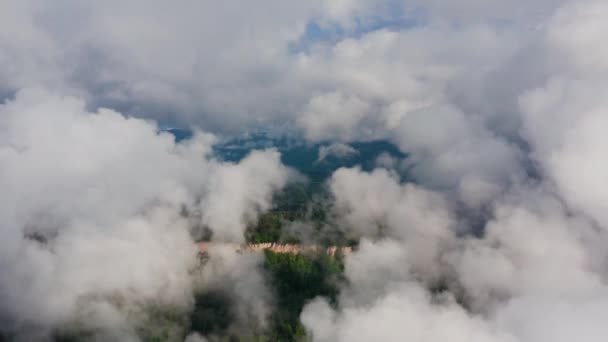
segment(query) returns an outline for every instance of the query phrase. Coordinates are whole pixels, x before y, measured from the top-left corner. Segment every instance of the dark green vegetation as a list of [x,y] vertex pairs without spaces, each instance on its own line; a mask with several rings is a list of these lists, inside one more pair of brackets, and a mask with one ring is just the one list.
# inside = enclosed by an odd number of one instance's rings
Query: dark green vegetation
[[326,297],[331,303],[336,303],[339,283],[343,281],[343,263],[340,255],[332,256],[322,253],[314,255],[292,254],[281,254],[266,250],[264,267],[270,277],[272,285],[276,292],[277,307],[272,315],[271,324],[266,335],[270,341],[294,341],[303,339],[307,333],[298,319],[304,305],[311,300],[318,296]]
[[220,291],[212,291],[197,296],[195,308],[191,316],[191,329],[205,336],[223,336],[226,340],[235,341],[298,341],[307,340],[306,331],[299,318],[305,304],[319,296],[326,298],[330,303],[336,304],[340,283],[344,281],[343,276],[343,261],[340,255],[332,256],[322,253],[308,255],[300,254],[275,253],[266,249],[264,263],[262,267],[270,286],[274,293],[275,306],[266,329],[259,331],[229,331],[230,325],[234,317],[231,305],[231,299]]
[[213,290],[208,292],[199,294],[196,298],[195,305],[190,318],[190,329],[205,335],[224,335],[234,319],[234,313],[231,307],[231,298],[226,294],[218,290]]
[[[266,243],[270,242],[279,243],[297,244],[301,243],[308,244],[316,244],[324,246],[356,246],[359,238],[345,232],[336,224],[330,209],[332,198],[324,182],[307,182],[291,183],[273,197],[273,208],[268,212],[260,215],[256,223],[248,227],[244,235],[248,243]],[[294,224],[306,225],[306,229],[302,229]]]
[[[261,216],[256,224],[249,227],[246,233],[247,241],[253,243],[271,242],[292,243],[310,242],[326,245],[347,245],[352,246],[357,243],[357,237],[347,236],[334,224],[327,210],[332,199],[325,183],[333,172],[342,167],[353,167],[358,166],[366,172],[375,169],[377,159],[383,154],[401,160],[407,157],[394,145],[386,141],[373,141],[353,142],[348,145],[356,152],[341,157],[330,155],[319,161],[320,150],[331,145],[327,142],[311,144],[299,139],[284,136],[278,137],[262,132],[258,132],[231,139],[215,146],[214,151],[217,158],[232,162],[238,162],[255,149],[276,148],[281,154],[281,162],[304,175],[307,181],[291,183],[273,198],[274,207],[270,212]],[[284,229],[294,221],[304,222],[311,228],[304,237],[301,232]],[[172,131],[178,140],[188,136],[184,132]]]
[[[257,224],[249,228],[246,232],[246,238],[249,243],[263,243],[280,241],[282,236],[282,228],[285,220],[289,220],[289,213],[277,212],[272,212],[263,215],[259,218]],[[291,241],[296,243],[300,241],[295,237]]]
[[305,222],[318,232],[328,224],[327,215],[327,211],[329,200],[329,196],[323,184],[307,183],[293,183],[287,186],[281,191],[274,196],[272,210],[261,215],[255,224],[250,226],[245,233],[246,240],[251,243],[277,242],[286,243],[298,243],[302,242],[301,232],[293,231],[287,231],[285,228],[296,221],[301,222]]
[[[261,215],[256,224],[249,227],[245,233],[247,242],[256,244],[261,243],[273,243],[294,244],[307,243],[316,244],[322,246],[343,246],[356,247],[358,243],[358,239],[356,235],[348,234],[341,230],[330,221],[325,221],[326,212],[321,208],[314,218],[308,218],[303,220],[289,212],[273,211]],[[296,221],[303,222],[310,226],[310,231],[305,234],[302,232],[285,229],[288,225],[296,223]]]

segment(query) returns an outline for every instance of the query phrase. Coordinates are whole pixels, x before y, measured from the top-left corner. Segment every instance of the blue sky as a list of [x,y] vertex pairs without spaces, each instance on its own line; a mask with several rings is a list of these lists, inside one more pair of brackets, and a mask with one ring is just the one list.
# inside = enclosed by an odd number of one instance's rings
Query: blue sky
[[344,39],[352,38],[357,39],[368,33],[382,29],[396,31],[401,31],[418,26],[423,25],[425,21],[425,17],[422,10],[405,10],[400,2],[394,1],[389,5],[390,11],[384,15],[369,15],[364,17],[356,16],[352,19],[352,23],[348,28],[336,21],[330,22],[313,19],[308,22],[304,35],[297,41],[292,43],[289,48],[291,52],[295,53],[306,51],[311,45],[321,43],[327,43],[332,44]]

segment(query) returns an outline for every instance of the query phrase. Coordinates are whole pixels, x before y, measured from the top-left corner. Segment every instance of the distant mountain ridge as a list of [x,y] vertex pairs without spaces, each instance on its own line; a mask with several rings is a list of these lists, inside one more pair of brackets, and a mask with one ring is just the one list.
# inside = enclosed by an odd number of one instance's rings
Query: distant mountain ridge
[[[382,155],[401,160],[408,156],[402,152],[393,144],[385,140],[367,141],[362,141],[346,143],[326,142],[310,143],[298,138],[282,136],[275,136],[262,132],[256,132],[232,138],[216,144],[213,148],[215,155],[220,159],[233,162],[238,162],[253,150],[259,149],[274,148],[281,152],[281,159],[282,163],[295,169],[314,180],[322,180],[328,177],[336,170],[341,167],[353,167],[359,165],[364,171],[370,171],[376,167],[378,158]],[[171,128],[164,130],[174,135],[176,141],[182,141],[192,137],[192,132],[186,129]],[[336,150],[333,146],[340,146]]]

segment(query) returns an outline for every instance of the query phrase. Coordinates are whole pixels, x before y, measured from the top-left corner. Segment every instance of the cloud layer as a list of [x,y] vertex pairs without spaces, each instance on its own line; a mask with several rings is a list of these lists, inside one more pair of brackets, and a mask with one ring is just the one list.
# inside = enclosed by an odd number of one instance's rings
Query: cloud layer
[[152,122],[127,117],[106,108],[93,113],[86,111],[84,102],[75,98],[57,96],[38,89],[21,90],[15,98],[0,106],[0,183],[3,190],[0,222],[2,226],[0,295],[3,303],[0,314],[4,325],[33,334],[48,333],[47,329],[81,317],[97,325],[93,329],[132,330],[131,319],[137,321],[137,311],[148,305],[167,305],[183,311],[191,306],[198,252],[191,234],[192,230],[207,228],[213,232],[213,239],[221,241],[241,241],[246,224],[255,220],[258,212],[269,209],[272,193],[287,183],[289,172],[279,161],[278,152],[271,150],[254,152],[237,164],[224,163],[213,159],[210,153],[213,136],[198,132],[192,140],[176,144],[172,135],[158,132],[158,127]]
[[[412,340],[539,341],[601,341],[608,333],[598,319],[608,308],[603,304],[607,295],[605,259],[605,246],[607,228],[605,190],[601,175],[605,163],[600,155],[608,145],[602,132],[608,109],[601,94],[606,76],[606,63],[598,57],[603,52],[588,54],[599,41],[598,34],[608,29],[601,19],[608,14],[606,4],[596,1],[567,3],[541,22],[528,40],[495,66],[495,71],[481,75],[483,90],[468,83],[456,83],[449,86],[470,86],[455,93],[450,88],[443,92],[445,101],[402,112],[392,132],[402,148],[413,153],[413,175],[421,184],[401,184],[386,171],[363,173],[357,170],[339,170],[332,178],[331,187],[347,227],[353,227],[366,237],[359,252],[347,259],[346,274],[351,283],[343,290],[339,306],[333,309],[321,300],[311,303],[303,312],[302,319],[318,341]],[[453,234],[463,227],[471,227],[471,214],[484,216],[481,236]],[[439,249],[416,241],[417,229]],[[470,90],[481,91],[482,98],[468,98]],[[438,197],[433,206],[429,206],[429,196]],[[420,190],[421,186],[430,187],[434,193]],[[375,230],[379,228],[385,233],[379,238]],[[446,233],[435,234],[441,226]],[[439,277],[428,277],[438,271]]]
[[[315,341],[427,340],[526,342],[605,341],[608,331],[601,320],[608,311],[605,252],[608,224],[607,141],[608,107],[605,91],[608,81],[607,4],[602,0],[482,1],[471,0],[445,1],[340,0],[235,2],[187,1],[178,5],[154,1],[83,3],[66,0],[44,5],[34,1],[0,2],[0,94],[7,100],[0,107],[0,226],[0,295],[2,324],[30,334],[42,334],[77,317],[91,317],[96,329],[132,338],[138,307],[152,303],[188,307],[198,279],[192,279],[196,260],[190,231],[206,228],[219,240],[238,242],[247,223],[270,206],[271,195],[288,181],[289,173],[274,150],[256,151],[236,165],[212,158],[213,135],[198,132],[192,140],[177,144],[154,123],[189,125],[225,135],[262,127],[296,127],[307,140],[335,142],[323,155],[349,155],[349,141],[381,139],[393,141],[409,157],[399,170],[381,168],[367,174],[358,168],[338,170],[329,180],[335,220],[341,229],[361,236],[360,250],[346,259],[347,282],[335,308],[320,297],[308,305],[300,317]],[[206,275],[201,284],[233,283],[243,321],[266,315],[267,295],[258,274],[242,267],[253,262],[224,251],[216,273]],[[404,168],[411,182],[401,182]]]

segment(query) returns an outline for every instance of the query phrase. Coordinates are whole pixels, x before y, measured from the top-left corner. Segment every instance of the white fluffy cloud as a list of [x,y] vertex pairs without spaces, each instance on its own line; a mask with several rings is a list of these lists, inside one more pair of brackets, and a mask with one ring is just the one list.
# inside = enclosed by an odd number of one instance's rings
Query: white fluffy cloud
[[[219,240],[241,241],[246,224],[255,219],[258,212],[269,209],[272,193],[287,183],[288,171],[279,161],[278,153],[272,150],[255,152],[238,164],[222,163],[211,158],[212,136],[199,133],[190,141],[177,144],[169,133],[158,133],[158,127],[152,122],[125,117],[114,111],[102,109],[94,113],[86,111],[84,102],[76,98],[56,96],[38,89],[20,91],[15,98],[0,106],[0,186],[2,190],[0,268],[0,297],[3,303],[0,315],[5,326],[24,328],[31,333],[68,322],[76,318],[92,316],[91,321],[103,328],[115,328],[117,324],[128,331],[135,308],[142,305],[169,305],[184,310],[191,305],[193,287],[192,270],[197,264],[197,249],[190,235],[193,226],[207,226]],[[201,211],[201,215],[182,216],[184,206],[191,212]]]
[[[178,4],[138,0],[89,3],[66,0],[45,4],[29,0],[17,2],[0,2],[0,60],[5,66],[1,73],[0,94],[9,93],[24,87],[42,85],[86,97],[92,105],[108,106],[139,115],[233,131],[247,127],[291,121],[302,113],[313,118],[302,120],[305,129],[315,138],[323,130],[325,134],[334,132],[314,124],[322,118],[315,118],[320,103],[360,103],[377,108],[381,113],[378,123],[392,127],[402,112],[443,101],[446,86],[463,74],[474,78],[493,66],[526,40],[527,30],[552,12],[561,1],[549,0],[503,4],[464,0],[446,4],[434,1],[354,0],[317,0],[304,2],[267,0],[257,3],[198,1],[185,1]],[[356,137],[355,132],[344,132],[341,137]],[[360,115],[343,122],[358,123]],[[309,25],[317,27],[320,32],[306,30]],[[344,100],[337,102],[334,93]]]
[[605,311],[604,300],[608,291],[604,261],[607,235],[584,216],[569,213],[563,202],[555,196],[550,185],[541,184],[531,187],[516,187],[493,205],[491,221],[486,222],[482,237],[457,236],[458,217],[442,196],[409,184],[400,184],[385,170],[364,173],[356,169],[341,169],[332,177],[331,188],[336,200],[335,205],[346,228],[355,230],[364,236],[357,252],[347,256],[344,271],[349,283],[343,287],[337,307],[331,307],[320,298],[306,306],[301,318],[316,341],[351,341],[377,339],[396,341],[407,339],[437,341],[445,340],[514,341],[522,342],[564,340],[578,336],[585,341],[597,341],[608,333],[603,324],[593,317]]
[[[413,339],[442,340],[445,333],[455,340],[462,336],[490,341],[555,341],[577,339],[585,341],[602,340],[608,333],[598,319],[606,309],[605,230],[608,219],[605,214],[606,193],[603,178],[606,164],[601,154],[608,144],[602,131],[608,109],[602,92],[607,74],[602,50],[599,37],[605,26],[601,18],[607,7],[600,1],[570,2],[538,26],[534,34],[491,72],[481,76],[481,85],[504,81],[500,87],[489,85],[488,98],[475,98],[466,93],[479,88],[453,92],[456,78],[449,81],[448,91],[422,108],[406,109],[398,116],[396,128],[387,127],[401,147],[412,152],[413,172],[417,179],[439,191],[457,186],[460,200],[468,206],[491,205],[481,236],[452,237],[438,248],[431,264],[445,280],[448,291],[442,295],[433,294],[427,282],[421,282],[418,258],[426,254],[409,245],[414,239],[401,237],[393,227],[406,226],[409,231],[425,231],[430,227],[447,227],[446,232],[459,225],[458,206],[444,206],[445,215],[433,215],[439,209],[427,210],[428,196],[412,191],[408,201],[400,201],[396,193],[415,186],[380,181],[379,171],[370,174],[341,170],[334,176],[332,189],[338,207],[347,208],[345,218],[352,218],[347,227],[366,232],[385,227],[384,241],[375,242],[363,241],[360,251],[347,259],[345,272],[349,280],[337,308],[331,308],[321,301],[312,302],[304,311],[302,319],[317,340],[355,340],[359,337],[393,340]],[[417,208],[418,220],[401,219],[392,223],[386,218],[412,212],[410,208]],[[440,235],[427,235],[436,243],[447,240]],[[407,307],[417,307],[416,317],[412,318]],[[448,321],[437,324],[447,313],[454,313]],[[456,296],[463,306],[454,305],[451,296]],[[505,128],[492,127],[499,122],[509,123]],[[436,223],[438,216],[447,218],[444,224]],[[598,46],[598,54],[590,54],[594,45]],[[396,306],[399,297],[408,302]],[[377,120],[381,110],[371,114]],[[420,332],[419,326],[433,326]],[[373,186],[366,187],[375,178]]]
[[409,262],[418,272],[432,275],[438,263],[437,259],[440,251],[454,236],[455,227],[446,201],[441,195],[422,189],[412,184],[400,185],[393,175],[383,169],[378,169],[369,174],[356,169],[340,169],[333,174],[330,184],[330,188],[335,198],[335,210],[337,215],[346,227],[366,237],[375,238],[387,235],[400,241],[406,245],[406,254]]
[[348,158],[359,154],[359,152],[351,146],[347,144],[341,143],[332,143],[331,145],[325,146],[320,146],[318,155],[317,162],[321,162],[325,160],[325,159],[329,157],[342,158]]
[[302,320],[305,325],[319,327],[313,331],[315,341],[368,341],[372,340],[393,341],[445,341],[506,342],[517,341],[505,334],[497,333],[492,330],[479,319],[471,316],[460,307],[451,302],[440,304],[431,304],[428,296],[423,289],[413,284],[408,284],[384,297],[379,297],[375,303],[367,306],[342,309],[338,315],[323,301],[317,301],[308,305],[302,315]]
[[555,183],[563,197],[573,209],[589,215],[605,228],[608,221],[608,185],[604,176],[608,170],[608,163],[603,156],[604,147],[608,145],[608,141],[603,129],[608,123],[608,103],[602,92],[606,85],[606,81],[572,79],[559,77],[549,80],[546,85],[526,93],[521,99],[525,132],[534,148],[533,157],[541,163],[543,170]]

